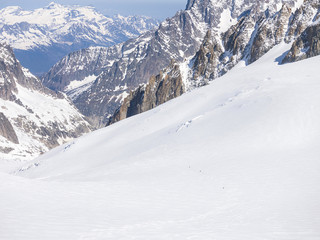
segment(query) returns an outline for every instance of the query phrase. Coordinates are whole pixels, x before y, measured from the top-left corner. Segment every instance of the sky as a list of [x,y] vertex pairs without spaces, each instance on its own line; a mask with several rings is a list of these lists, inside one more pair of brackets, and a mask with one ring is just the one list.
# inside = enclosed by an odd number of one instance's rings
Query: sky
[[[152,17],[157,19],[162,20],[168,17],[172,17],[177,11],[184,9],[187,3],[187,0],[55,0],[54,2],[65,5],[74,5],[93,6],[100,12],[106,15],[110,15],[119,14],[127,16],[128,15],[143,15]],[[0,0],[0,9],[9,6],[19,6],[26,10],[31,10],[37,8],[41,8],[46,6],[54,0]]]

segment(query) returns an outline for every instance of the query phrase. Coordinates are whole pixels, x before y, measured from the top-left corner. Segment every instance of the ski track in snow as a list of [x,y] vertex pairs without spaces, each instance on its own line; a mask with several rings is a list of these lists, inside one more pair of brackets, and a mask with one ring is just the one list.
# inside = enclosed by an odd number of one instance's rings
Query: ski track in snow
[[319,57],[280,66],[274,60],[289,48],[285,44],[276,47],[255,63],[246,67],[239,66],[207,86],[197,89],[152,110],[92,133],[55,149],[27,164],[8,174],[8,170],[1,166],[0,179],[0,239],[118,239],[140,239],[263,240],[320,240],[320,174],[320,149],[320,106]]

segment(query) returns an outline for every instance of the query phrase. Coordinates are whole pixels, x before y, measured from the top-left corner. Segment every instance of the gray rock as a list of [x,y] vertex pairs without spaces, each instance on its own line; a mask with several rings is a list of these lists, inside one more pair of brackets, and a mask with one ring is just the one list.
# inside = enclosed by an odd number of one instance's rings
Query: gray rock
[[[0,112],[0,135],[2,136],[13,143],[18,144],[19,144],[19,141],[17,136],[11,124],[4,114]],[[3,150],[7,152],[8,152],[8,148],[7,150]]]
[[[10,159],[14,158],[23,159],[29,159],[38,155],[73,138],[78,137],[91,130],[91,126],[66,97],[64,94],[55,92],[43,86],[40,80],[22,67],[9,46],[0,44],[0,96],[1,100],[0,107],[0,135],[5,138],[0,139],[0,159]],[[34,105],[28,105],[33,102],[37,103]],[[44,101],[45,105],[39,101]],[[38,102],[41,107],[37,107]],[[21,136],[21,140],[17,138]]]
[[258,59],[271,49],[275,45],[280,43],[284,38],[286,33],[287,27],[291,14],[291,9],[288,4],[284,4],[281,9],[278,13],[271,17],[266,16],[260,19],[258,23],[259,27],[253,41],[250,54],[249,63],[256,61]]
[[283,60],[282,63],[286,63],[293,62],[320,55],[320,24],[319,24],[308,27],[294,43],[293,43],[291,48],[290,50],[286,55]]
[[149,84],[140,86],[136,90],[131,92],[127,98],[125,98],[123,103],[121,106],[110,119],[107,125],[109,125],[121,120],[135,115],[149,110],[166,102],[177,97],[182,95],[185,91],[180,70],[179,65],[172,61],[168,68],[163,71],[161,71],[159,75],[150,77]]

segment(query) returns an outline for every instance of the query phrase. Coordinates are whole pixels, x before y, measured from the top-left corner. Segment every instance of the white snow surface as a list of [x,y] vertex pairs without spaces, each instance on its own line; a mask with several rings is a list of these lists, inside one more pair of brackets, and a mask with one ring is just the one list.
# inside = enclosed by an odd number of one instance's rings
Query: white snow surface
[[240,65],[206,87],[197,89],[147,112],[92,133],[53,150],[24,166],[10,175],[4,169],[0,176],[0,239],[133,239],[270,240],[320,240],[320,147],[320,89],[319,72],[320,56],[292,64],[280,65],[275,61],[289,47],[282,45],[275,48],[253,64],[245,67]]
[[232,18],[231,13],[232,12],[228,9],[224,9],[224,10],[221,15],[220,20],[219,29],[220,33],[223,33],[227,31],[231,26],[236,24],[237,23],[237,19]]
[[71,81],[69,85],[65,87],[64,91],[65,91],[68,96],[73,100],[77,98],[80,94],[89,89],[93,83],[97,78],[98,77],[94,75],[90,75],[81,80],[77,80]]

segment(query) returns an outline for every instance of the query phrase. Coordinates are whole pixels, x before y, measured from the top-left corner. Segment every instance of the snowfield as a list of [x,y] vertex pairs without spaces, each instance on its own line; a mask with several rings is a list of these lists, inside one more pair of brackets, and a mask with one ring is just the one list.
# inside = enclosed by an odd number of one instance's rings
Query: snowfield
[[287,44],[276,47],[258,61],[246,67],[240,64],[224,76],[215,80],[208,86],[195,90],[143,114],[122,121],[109,127],[89,134],[70,143],[55,149],[11,172],[3,170],[0,174],[0,239],[118,239],[143,239],[252,240],[320,240],[320,234],[320,81],[319,72],[320,56],[292,64],[278,65],[277,60],[288,48]]

